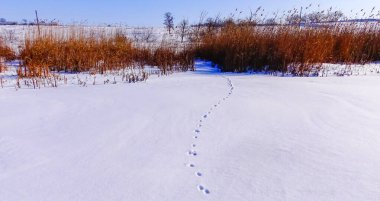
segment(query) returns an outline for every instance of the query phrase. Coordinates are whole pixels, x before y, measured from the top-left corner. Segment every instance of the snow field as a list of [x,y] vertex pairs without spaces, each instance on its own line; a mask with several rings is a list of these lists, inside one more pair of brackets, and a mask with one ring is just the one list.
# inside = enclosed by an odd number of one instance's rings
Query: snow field
[[178,73],[165,77],[152,77],[146,81],[133,84],[93,85],[86,87],[67,87],[32,89],[22,88],[17,91],[12,88],[0,89],[0,200],[159,200],[209,200],[213,201],[246,200],[295,200],[366,200],[371,201],[380,199],[380,175],[377,170],[380,165],[380,80],[378,76],[320,77],[276,77],[264,75],[232,74],[220,73],[209,67],[209,63],[197,62],[197,72]]

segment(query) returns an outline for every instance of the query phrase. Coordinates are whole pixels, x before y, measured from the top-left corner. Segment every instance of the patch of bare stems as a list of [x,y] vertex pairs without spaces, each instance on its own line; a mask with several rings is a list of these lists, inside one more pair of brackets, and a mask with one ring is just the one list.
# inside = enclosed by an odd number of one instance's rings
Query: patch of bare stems
[[[290,11],[279,18],[277,13],[275,18],[265,19],[260,18],[262,9],[260,8],[246,19],[237,19],[233,17],[222,20],[218,18],[209,18],[203,22],[197,34],[198,40],[196,47],[196,56],[213,62],[221,67],[223,71],[230,71],[243,72],[249,70],[257,71],[288,72],[301,77],[317,71],[323,63],[356,64],[363,64],[380,60],[380,21],[357,21],[347,20],[340,11],[327,10],[304,15],[298,10]],[[370,17],[380,16],[380,12],[376,15],[371,13]],[[376,13],[373,8],[372,13]]]
[[[20,57],[23,62],[22,66],[18,71],[19,77],[48,77],[51,72],[66,72],[70,73],[87,72],[102,74],[113,71],[118,71],[126,69],[137,69],[143,72],[146,65],[155,66],[159,68],[163,74],[167,74],[180,70],[188,70],[193,64],[191,55],[184,54],[182,51],[170,44],[163,43],[158,47],[139,44],[139,41],[134,42],[130,39],[121,30],[109,31],[88,28],[74,27],[68,29],[49,28],[40,32],[32,32],[27,35],[25,41],[25,45],[20,53]],[[149,38],[144,39],[149,40]]]
[[8,60],[14,60],[16,57],[16,55],[13,50],[4,43],[2,38],[0,38],[0,73],[4,71],[5,69],[5,67],[4,62]]

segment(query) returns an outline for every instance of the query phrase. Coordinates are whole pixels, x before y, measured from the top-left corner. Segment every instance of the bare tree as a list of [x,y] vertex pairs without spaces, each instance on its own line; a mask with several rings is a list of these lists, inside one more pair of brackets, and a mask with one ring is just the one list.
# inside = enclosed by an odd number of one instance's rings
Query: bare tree
[[131,35],[132,33],[132,37],[133,41],[137,42],[141,42],[150,43],[155,42],[157,40],[153,32],[153,28],[141,27],[137,27],[133,29]]
[[305,17],[307,17],[307,21],[311,23],[318,23],[324,21],[324,15],[320,12],[313,12],[309,14]]
[[302,23],[306,21],[305,17],[301,17],[300,14],[294,13],[293,14],[286,17],[285,21],[289,24],[293,25],[297,25]]
[[194,42],[199,40],[201,34],[201,30],[204,23],[204,21],[207,15],[207,12],[206,11],[202,11],[200,15],[198,23],[195,25],[193,30],[191,31],[190,38],[191,41]]
[[340,11],[328,11],[327,13],[324,11],[320,12],[313,12],[306,15],[306,20],[310,23],[330,22],[335,22],[340,20],[344,18],[345,17],[343,13]]
[[178,27],[179,29],[179,34],[181,38],[181,42],[183,42],[185,36],[187,35],[189,23],[188,20],[184,19],[179,23]]
[[139,29],[141,28],[134,28],[131,33],[132,36],[132,40],[135,42],[139,42],[140,40],[140,33]]
[[335,22],[340,20],[344,18],[345,17],[342,11],[337,11],[333,12],[328,12],[326,15],[326,19],[327,17],[326,21],[331,21]]
[[173,13],[168,12],[164,14],[164,24],[166,27],[169,33],[170,34],[171,34],[171,30],[174,29],[174,18],[172,14]]
[[143,36],[141,36],[143,40],[147,43],[157,42],[156,41],[157,39],[156,38],[153,31],[153,28],[147,28],[143,30],[142,35]]

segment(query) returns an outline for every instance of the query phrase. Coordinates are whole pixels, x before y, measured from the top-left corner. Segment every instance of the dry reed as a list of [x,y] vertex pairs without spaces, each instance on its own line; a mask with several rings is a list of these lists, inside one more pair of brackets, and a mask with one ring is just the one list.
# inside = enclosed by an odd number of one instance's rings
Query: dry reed
[[14,60],[16,57],[15,52],[3,42],[3,41],[0,37],[0,73],[4,71],[5,67],[6,66],[2,63],[5,61]]
[[247,25],[243,23],[229,21],[220,27],[216,27],[211,33],[206,27],[198,42],[196,50],[196,56],[203,59],[209,60],[219,65],[223,71],[232,71],[243,72],[247,70],[262,71],[274,71],[289,72],[300,76],[309,75],[313,71],[318,70],[322,63],[362,64],[380,60],[380,28],[379,23],[362,23],[355,22],[350,24],[340,23],[328,23],[322,26],[273,25],[269,26]]

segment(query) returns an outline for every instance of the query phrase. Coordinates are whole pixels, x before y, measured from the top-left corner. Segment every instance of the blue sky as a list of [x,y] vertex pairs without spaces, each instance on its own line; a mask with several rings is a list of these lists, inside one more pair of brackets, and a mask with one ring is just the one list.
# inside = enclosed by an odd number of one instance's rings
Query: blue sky
[[237,9],[242,12],[242,17],[249,12],[250,9],[254,10],[261,5],[268,13],[306,6],[312,3],[315,9],[319,3],[323,9],[331,6],[336,9],[340,9],[349,14],[351,10],[360,11],[361,9],[370,10],[375,6],[379,11],[380,7],[380,0],[277,0],[133,0],[36,0],[2,0],[0,4],[0,16],[9,20],[20,21],[23,19],[34,20],[34,10],[38,10],[41,19],[56,19],[64,23],[81,22],[85,22],[89,24],[100,24],[104,23],[115,24],[119,23],[127,25],[156,26],[162,25],[162,14],[169,11],[173,13],[177,22],[181,19],[186,18],[193,22],[197,20],[202,11],[207,11],[209,17],[213,17],[219,13],[223,16],[227,16]]

